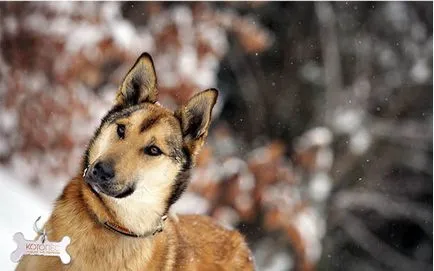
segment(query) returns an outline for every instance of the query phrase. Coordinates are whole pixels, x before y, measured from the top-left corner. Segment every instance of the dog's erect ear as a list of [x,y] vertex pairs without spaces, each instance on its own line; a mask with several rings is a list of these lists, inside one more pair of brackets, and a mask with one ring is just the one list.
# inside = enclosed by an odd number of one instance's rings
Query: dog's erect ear
[[218,92],[216,89],[209,89],[195,95],[183,106],[176,111],[175,115],[180,121],[184,140],[190,152],[194,155],[198,152],[204,141],[207,135],[211,120],[211,116],[212,110],[217,100]]
[[120,87],[116,97],[115,104],[116,106],[127,107],[146,102],[155,103],[158,95],[157,88],[157,80],[153,62],[151,56],[147,53],[142,53],[125,77]]

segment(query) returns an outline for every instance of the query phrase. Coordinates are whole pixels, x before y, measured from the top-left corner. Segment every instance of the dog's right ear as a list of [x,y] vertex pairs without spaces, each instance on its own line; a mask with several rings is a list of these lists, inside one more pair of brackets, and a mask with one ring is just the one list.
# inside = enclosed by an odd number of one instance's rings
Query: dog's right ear
[[157,80],[152,57],[147,53],[142,53],[125,77],[116,95],[115,106],[124,108],[146,102],[155,103],[157,100],[158,93],[157,88]]
[[194,157],[197,154],[204,143],[211,121],[212,110],[217,101],[218,93],[217,89],[208,89],[195,95],[184,105],[175,111],[175,115],[180,121],[183,138],[187,148]]

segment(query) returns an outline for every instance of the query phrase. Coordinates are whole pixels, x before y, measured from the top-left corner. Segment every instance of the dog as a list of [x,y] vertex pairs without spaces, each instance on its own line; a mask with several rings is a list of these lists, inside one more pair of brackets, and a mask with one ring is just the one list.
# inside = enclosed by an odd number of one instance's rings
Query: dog
[[44,227],[49,241],[59,241],[65,236],[72,238],[67,250],[71,257],[71,263],[63,265],[58,257],[24,256],[16,270],[216,270],[255,270],[251,253],[242,235],[237,231],[225,229],[208,217],[196,215],[168,216],[169,209],[180,197],[188,185],[190,171],[207,136],[211,120],[211,114],[218,95],[217,89],[209,89],[196,94],[184,105],[174,112],[163,107],[157,101],[157,79],[152,57],[144,52],[126,75],[116,95],[114,105],[104,117],[85,151],[80,174],[71,180],[57,199],[52,213]]

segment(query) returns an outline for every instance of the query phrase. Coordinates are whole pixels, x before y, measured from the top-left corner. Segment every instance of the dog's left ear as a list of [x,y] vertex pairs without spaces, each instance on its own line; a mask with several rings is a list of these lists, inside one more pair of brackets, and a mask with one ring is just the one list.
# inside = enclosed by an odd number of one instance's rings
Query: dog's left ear
[[157,88],[157,80],[152,57],[147,53],[143,53],[137,60],[125,77],[116,95],[115,106],[123,107],[127,107],[146,102],[155,103],[158,95]]
[[190,152],[193,156],[197,154],[203,144],[208,132],[211,121],[211,116],[212,110],[216,102],[218,95],[218,91],[215,89],[209,89],[195,95],[183,106],[176,111],[175,116],[180,120],[184,141]]

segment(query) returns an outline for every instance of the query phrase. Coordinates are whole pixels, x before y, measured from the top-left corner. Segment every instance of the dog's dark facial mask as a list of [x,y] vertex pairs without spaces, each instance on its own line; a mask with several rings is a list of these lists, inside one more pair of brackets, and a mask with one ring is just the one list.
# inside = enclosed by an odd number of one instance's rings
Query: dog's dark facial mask
[[211,112],[217,97],[217,90],[206,90],[191,98],[189,102],[174,113],[156,104],[157,94],[157,81],[152,60],[148,54],[142,54],[126,76],[117,94],[114,107],[104,118],[90,143],[84,159],[85,180],[92,188],[96,192],[106,197],[115,199],[118,203],[128,201],[132,207],[139,204],[148,208],[157,213],[164,213],[179,197],[186,188],[188,180],[188,172],[192,165],[195,156],[204,142],[211,121]]

